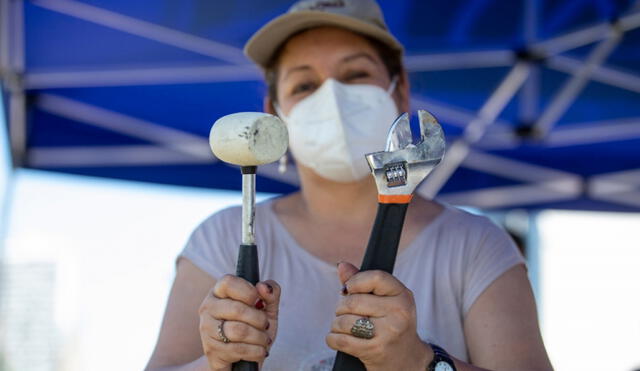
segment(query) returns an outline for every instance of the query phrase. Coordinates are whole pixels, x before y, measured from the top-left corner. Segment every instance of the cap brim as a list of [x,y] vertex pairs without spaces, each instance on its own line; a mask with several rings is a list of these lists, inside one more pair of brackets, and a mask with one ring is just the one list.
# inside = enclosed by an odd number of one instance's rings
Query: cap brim
[[347,29],[357,33],[372,37],[386,44],[392,48],[401,52],[403,51],[402,45],[387,31],[378,26],[343,15],[331,13],[315,11],[298,11],[294,13],[288,13],[274,19],[268,23],[253,35],[245,45],[244,52],[249,58],[257,64],[263,67],[269,62],[277,48],[291,36],[297,32],[311,28],[323,26],[334,26]]

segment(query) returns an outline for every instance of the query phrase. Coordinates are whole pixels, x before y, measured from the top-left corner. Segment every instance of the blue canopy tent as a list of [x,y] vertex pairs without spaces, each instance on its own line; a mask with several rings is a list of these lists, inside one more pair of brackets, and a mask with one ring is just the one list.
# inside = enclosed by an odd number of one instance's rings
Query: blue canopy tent
[[[418,192],[453,203],[488,208],[560,208],[598,210],[640,210],[640,2],[628,0],[496,1],[485,0],[421,1],[381,1],[391,31],[407,46],[406,64],[410,73],[413,109],[426,108],[442,121],[449,143],[446,159],[421,187]],[[240,189],[238,170],[214,159],[207,145],[208,130],[216,118],[233,112],[261,110],[264,91],[260,73],[241,53],[242,44],[264,23],[287,9],[292,0],[241,0],[231,1],[183,0],[0,0],[0,68],[7,101],[12,151],[16,166],[106,177],[224,189]],[[297,187],[295,168],[282,175],[274,165],[259,168],[258,189],[267,192],[289,192]]]

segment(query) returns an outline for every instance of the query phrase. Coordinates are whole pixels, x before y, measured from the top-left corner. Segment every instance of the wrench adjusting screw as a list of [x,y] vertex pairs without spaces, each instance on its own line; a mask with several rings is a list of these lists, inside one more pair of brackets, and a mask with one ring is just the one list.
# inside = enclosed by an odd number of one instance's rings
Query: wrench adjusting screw
[[387,186],[390,187],[394,187],[406,185],[407,179],[407,175],[406,166],[404,162],[396,163],[389,164],[385,166],[385,176],[388,183]]

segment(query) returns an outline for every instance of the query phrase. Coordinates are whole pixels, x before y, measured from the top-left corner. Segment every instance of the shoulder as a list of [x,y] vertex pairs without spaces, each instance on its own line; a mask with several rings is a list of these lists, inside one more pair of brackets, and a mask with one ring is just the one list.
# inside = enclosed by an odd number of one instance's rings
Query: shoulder
[[451,206],[446,207],[447,218],[442,223],[453,243],[449,246],[453,248],[451,253],[456,256],[454,268],[459,296],[459,301],[462,305],[462,311],[466,314],[471,306],[483,291],[493,282],[504,273],[516,265],[524,263],[524,259],[515,244],[506,231],[497,225],[488,217],[474,214]]
[[233,239],[234,235],[239,233],[234,233],[236,228],[240,228],[241,221],[240,220],[242,211],[240,206],[231,206],[218,211],[212,214],[202,221],[192,232],[187,243],[187,249],[194,248],[209,248],[218,244],[219,241]]
[[472,213],[450,205],[444,205],[444,208],[440,227],[448,230],[457,236],[466,239],[471,237],[478,238],[508,238],[507,233],[499,226],[495,224],[492,220],[485,216]]
[[444,208],[443,213],[449,218],[449,222],[455,223],[459,225],[465,225],[471,228],[477,228],[491,226],[497,227],[488,217],[470,212],[460,208],[447,204],[442,204]]
[[479,215],[445,204],[445,209],[440,218],[436,233],[438,245],[446,249],[448,253],[458,257],[462,269],[468,272],[483,267],[488,268],[493,265],[503,263],[507,265],[516,262],[522,262],[521,255],[508,233],[486,216]]

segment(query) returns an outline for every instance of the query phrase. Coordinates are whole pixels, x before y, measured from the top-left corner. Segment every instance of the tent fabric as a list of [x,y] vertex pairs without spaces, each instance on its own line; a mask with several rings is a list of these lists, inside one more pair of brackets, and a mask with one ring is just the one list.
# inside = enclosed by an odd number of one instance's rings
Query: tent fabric
[[[406,63],[411,81],[412,109],[428,109],[442,122],[449,145],[445,160],[421,187],[418,192],[453,203],[488,208],[549,208],[636,211],[640,209],[640,2],[618,0],[506,1],[476,0],[428,1],[380,1],[389,27],[406,48]],[[221,116],[240,111],[261,111],[265,89],[259,72],[240,52],[245,41],[264,23],[287,10],[293,1],[238,0],[225,2],[201,0],[158,0],[153,2],[130,0],[0,0],[1,11],[0,57],[3,89],[7,91],[13,154],[19,166],[86,175],[221,189],[240,189],[238,169],[214,160],[206,140],[212,123]],[[280,175],[275,164],[259,168],[258,190],[268,192],[288,193],[298,187],[294,168]]]

